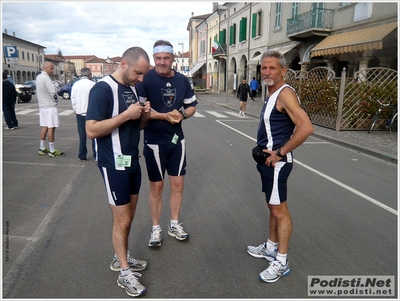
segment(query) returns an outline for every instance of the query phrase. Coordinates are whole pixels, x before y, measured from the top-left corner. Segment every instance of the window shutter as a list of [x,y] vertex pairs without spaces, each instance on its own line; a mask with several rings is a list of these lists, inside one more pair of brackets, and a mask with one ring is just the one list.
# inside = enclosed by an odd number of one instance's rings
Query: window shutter
[[253,13],[252,16],[252,36],[250,37],[255,38],[257,35],[257,13]]

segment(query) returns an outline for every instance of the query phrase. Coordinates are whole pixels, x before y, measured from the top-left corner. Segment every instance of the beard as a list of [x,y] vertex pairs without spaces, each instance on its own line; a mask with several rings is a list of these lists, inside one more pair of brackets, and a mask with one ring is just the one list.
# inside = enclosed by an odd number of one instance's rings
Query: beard
[[265,85],[270,86],[276,85],[274,84],[276,83],[274,79],[268,78],[264,78],[263,80],[265,84]]

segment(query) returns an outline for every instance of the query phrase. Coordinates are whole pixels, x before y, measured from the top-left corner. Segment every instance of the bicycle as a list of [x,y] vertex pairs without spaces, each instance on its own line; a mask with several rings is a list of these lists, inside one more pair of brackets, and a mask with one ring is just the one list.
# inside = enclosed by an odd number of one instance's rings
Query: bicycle
[[393,109],[393,113],[392,113],[390,118],[386,119],[385,117],[385,127],[389,129],[391,133],[392,131],[397,132],[397,105],[393,105],[390,103],[385,104],[380,101],[379,99],[374,99],[379,103],[379,107],[372,120],[372,122],[370,127],[368,133],[371,133],[372,130],[381,116],[385,116],[382,113],[383,109]]

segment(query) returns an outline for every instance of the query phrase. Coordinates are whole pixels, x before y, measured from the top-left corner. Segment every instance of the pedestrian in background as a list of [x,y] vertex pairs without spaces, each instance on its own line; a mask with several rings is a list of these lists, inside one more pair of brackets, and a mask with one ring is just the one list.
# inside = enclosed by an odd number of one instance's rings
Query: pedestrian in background
[[144,77],[143,83],[138,84],[138,92],[141,102],[150,101],[152,112],[149,122],[144,131],[144,153],[150,184],[149,204],[152,222],[152,229],[148,246],[153,247],[160,247],[162,239],[160,221],[162,206],[162,197],[166,170],[168,174],[171,192],[170,197],[170,222],[168,226],[168,235],[179,240],[185,240],[189,238],[189,234],[184,230],[182,224],[178,221],[183,200],[184,182],[184,177],[186,173],[186,142],[182,127],[182,121],[192,116],[196,111],[197,100],[186,76],[173,70],[172,65],[174,61],[174,52],[171,42],[160,40],[155,42],[153,50],[153,56],[155,64],[155,68],[149,71]]
[[7,130],[13,130],[18,128],[18,121],[16,117],[15,110],[15,105],[18,95],[14,84],[8,80],[8,78],[7,73],[3,72],[2,78],[3,78],[2,90],[3,96],[3,111],[5,122],[6,120],[7,127],[4,128]]
[[248,246],[247,251],[250,255],[259,258],[264,258],[270,261],[269,267],[260,273],[259,277],[262,281],[271,283],[290,273],[290,267],[287,257],[289,241],[292,230],[292,223],[287,204],[287,181],[293,166],[293,156],[292,151],[303,143],[314,131],[312,124],[306,113],[300,106],[300,100],[292,87],[285,83],[284,76],[287,70],[285,56],[276,51],[268,51],[261,56],[261,75],[268,89],[268,94],[261,112],[257,136],[257,145],[268,155],[264,162],[258,162],[257,169],[261,176],[262,190],[265,194],[267,205],[270,211],[269,218],[269,236],[267,241],[257,246]]
[[138,146],[140,138],[140,131],[147,123],[150,116],[150,105],[147,101],[142,107],[138,101],[135,85],[143,80],[143,76],[150,68],[149,58],[146,52],[140,47],[133,47],[126,50],[122,56],[120,64],[115,72],[96,83],[89,93],[89,102],[86,117],[86,134],[91,139],[96,139],[97,149],[97,163],[103,178],[109,203],[113,218],[112,235],[112,241],[115,253],[109,268],[114,271],[120,271],[117,280],[117,284],[124,289],[128,295],[135,297],[146,293],[146,288],[137,280],[142,274],[135,272],[146,269],[147,261],[135,259],[128,250],[128,241],[133,219],[135,215],[141,183],[141,170],[139,162],[139,151]]
[[[79,139],[79,147],[78,158],[84,163],[87,159],[87,138],[85,126],[86,115],[90,90],[95,84],[95,82],[91,80],[92,76],[91,70],[86,67],[81,69],[81,78],[72,86],[71,93],[71,101],[72,107],[76,115],[77,124]],[[95,142],[93,138],[92,143],[92,148],[93,156],[96,160]]]
[[248,98],[251,98],[251,91],[250,87],[247,83],[247,82],[246,78],[243,78],[242,82],[239,86],[237,90],[237,97],[239,100],[239,116],[245,117],[245,114],[247,102]]
[[259,86],[258,82],[254,76],[252,80],[250,83],[251,93],[251,97],[252,101],[254,101],[256,97],[257,89],[258,91]]
[[[42,128],[40,134],[40,142],[39,155],[47,155],[52,158],[65,156],[65,153],[60,151],[55,148],[55,129],[60,126],[57,104],[58,104],[57,97],[57,90],[50,77],[54,71],[54,65],[49,62],[45,62],[43,66],[42,71],[36,78],[36,90],[39,108],[40,124]],[[48,150],[45,146],[46,137],[48,140],[49,148]]]

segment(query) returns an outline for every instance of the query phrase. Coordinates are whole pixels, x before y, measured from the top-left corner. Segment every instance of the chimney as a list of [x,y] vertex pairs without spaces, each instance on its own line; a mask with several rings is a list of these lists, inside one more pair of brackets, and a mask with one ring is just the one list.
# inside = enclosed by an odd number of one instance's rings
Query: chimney
[[15,32],[13,32],[13,36],[15,37]]
[[8,34],[7,31],[7,29],[4,29],[4,33],[7,34]]
[[213,12],[217,11],[218,9],[218,2],[214,2],[212,3],[213,5]]

